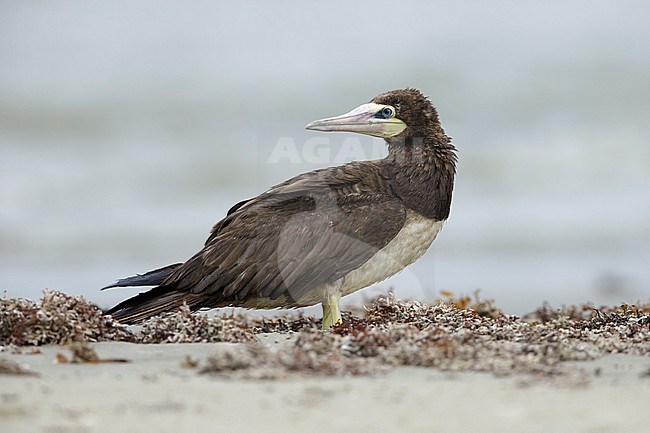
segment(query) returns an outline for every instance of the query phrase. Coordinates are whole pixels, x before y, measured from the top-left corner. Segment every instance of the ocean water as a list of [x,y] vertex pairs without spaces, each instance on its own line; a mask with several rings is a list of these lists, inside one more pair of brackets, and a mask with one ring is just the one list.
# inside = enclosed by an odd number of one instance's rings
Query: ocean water
[[291,2],[258,3],[176,2],[3,2],[0,7],[0,292],[37,299],[44,287],[83,295],[104,307],[137,292],[133,289],[99,292],[98,288],[118,278],[186,259],[200,248],[213,224],[234,204],[300,172],[352,160],[378,158],[386,153],[382,140],[303,131],[310,120],[343,113],[386,90],[409,86],[418,87],[434,101],[445,128],[458,148],[459,168],[451,217],[429,253],[396,277],[351,297],[351,302],[392,288],[398,296],[432,300],[441,289],[466,294],[478,289],[508,311],[518,315],[541,304],[632,302],[650,297],[650,30],[646,21],[650,8],[646,2],[520,2],[500,0],[492,2],[424,2],[398,6],[393,2],[298,4]]

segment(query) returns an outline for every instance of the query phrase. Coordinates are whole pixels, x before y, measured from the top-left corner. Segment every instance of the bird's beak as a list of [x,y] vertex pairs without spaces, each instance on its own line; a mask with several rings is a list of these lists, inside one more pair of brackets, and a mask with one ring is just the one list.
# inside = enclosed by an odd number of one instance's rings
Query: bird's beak
[[375,136],[385,138],[394,136],[400,133],[406,128],[406,124],[401,120],[395,117],[383,118],[376,115],[388,106],[374,103],[368,103],[360,106],[345,114],[338,116],[314,121],[305,126],[305,129],[323,131],[329,131],[352,132]]

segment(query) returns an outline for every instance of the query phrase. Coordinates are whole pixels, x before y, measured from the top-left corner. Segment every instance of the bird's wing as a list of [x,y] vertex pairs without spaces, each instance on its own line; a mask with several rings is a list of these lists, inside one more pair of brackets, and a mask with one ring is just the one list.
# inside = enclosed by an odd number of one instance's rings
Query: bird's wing
[[[226,227],[250,208],[257,205],[264,205],[293,198],[318,194],[328,193],[340,196],[352,192],[377,191],[378,180],[383,176],[375,163],[367,161],[365,162],[352,162],[342,166],[325,168],[303,173],[273,187],[256,197],[238,202],[228,210],[226,217],[216,223],[205,243],[206,246]],[[370,185],[363,185],[364,181]]]
[[216,226],[205,247],[165,280],[163,284],[176,290],[206,296],[206,306],[236,304],[251,298],[276,299],[284,297],[287,306],[300,299],[312,289],[326,283],[334,282],[349,272],[358,268],[392,240],[403,226],[406,216],[406,209],[400,201],[390,194],[378,192],[376,188],[371,192],[356,184],[352,174],[333,176],[323,171],[298,177],[275,187],[255,199],[242,203]]

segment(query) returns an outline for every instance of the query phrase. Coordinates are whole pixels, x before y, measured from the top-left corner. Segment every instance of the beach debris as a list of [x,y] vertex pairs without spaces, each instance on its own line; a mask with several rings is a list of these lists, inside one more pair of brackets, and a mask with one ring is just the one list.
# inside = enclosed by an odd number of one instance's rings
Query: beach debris
[[149,319],[143,323],[138,342],[143,343],[197,343],[220,342],[243,342],[256,340],[253,330],[245,315],[236,315],[210,316],[196,312],[192,312],[187,305],[183,305],[176,312],[166,313]]
[[45,290],[42,297],[38,303],[23,298],[5,299],[0,299],[0,345],[7,345],[20,346],[27,345],[60,344],[76,341],[133,341],[133,337],[125,328],[82,297],[68,295],[60,292]]
[[376,374],[387,371],[389,367],[382,365],[376,359],[350,356],[336,347],[325,344],[319,345],[322,350],[314,349],[314,339],[336,339],[332,334],[314,331],[308,333],[313,337],[306,340],[302,339],[303,333],[299,334],[298,338],[292,347],[284,349],[269,347],[259,343],[249,343],[223,347],[207,358],[200,370],[201,374],[217,375],[233,378],[258,379],[277,379],[293,375],[328,376],[350,376]]
[[57,364],[66,364],[70,363],[70,360],[64,355],[60,353],[56,353],[55,356],[54,363]]
[[181,368],[192,369],[197,368],[199,365],[199,360],[190,356],[191,355],[186,355],[181,364]]
[[[478,295],[457,297],[443,291],[444,299],[432,304],[411,300],[400,300],[391,294],[375,298],[365,309],[363,315],[344,314],[344,321],[326,332],[320,331],[320,319],[297,314],[270,318],[250,319],[244,314],[213,316],[191,311],[186,305],[177,311],[152,318],[143,323],[139,335],[133,335],[82,298],[46,291],[38,304],[22,299],[3,299],[0,305],[0,344],[11,346],[98,341],[132,341],[140,343],[201,343],[216,342],[239,343],[220,348],[204,362],[188,358],[187,367],[197,366],[202,373],[239,377],[276,378],[292,374],[315,375],[357,375],[381,373],[397,366],[418,366],[450,371],[476,371],[504,375],[521,374],[546,378],[560,377],[566,382],[568,369],[563,368],[563,362],[595,359],[606,354],[623,353],[650,357],[650,303],[626,304],[610,307],[596,307],[587,304],[556,309],[546,304],[523,319],[503,313],[491,300],[481,300]],[[82,344],[73,350],[72,360],[61,354],[59,362],[118,362],[114,360],[98,360],[92,350]],[[270,346],[259,341],[255,335],[270,332],[292,336],[286,342]],[[571,383],[584,383],[583,377]]]
[[0,352],[5,351],[11,351],[12,354],[27,355],[39,355],[43,353],[38,346],[18,346],[14,344],[10,344],[6,346],[0,346]]
[[[306,374],[343,375],[375,374],[396,366],[415,366],[436,368],[445,371],[471,371],[490,372],[496,375],[524,374],[548,378],[559,377],[567,384],[585,384],[585,375],[575,374],[572,381],[562,362],[594,359],[608,353],[626,353],[638,355],[650,355],[650,316],[645,306],[638,307],[626,305],[599,310],[592,308],[586,316],[559,315],[544,322],[526,322],[515,316],[478,313],[470,308],[459,308],[455,303],[439,302],[435,304],[399,300],[390,295],[376,298],[368,308],[365,318],[355,317],[333,328],[329,333],[310,328],[301,330],[289,347],[274,349],[259,345],[229,348],[210,357],[200,371],[224,376],[273,378],[294,373]],[[289,319],[283,319],[288,330],[292,327]]]
[[623,303],[616,306],[601,306],[597,307],[590,303],[576,305],[564,306],[560,308],[553,308],[547,301],[539,308],[523,316],[523,320],[529,322],[548,322],[552,320],[563,318],[567,318],[573,321],[578,321],[600,319],[611,316],[613,314],[634,317],[640,317],[650,314],[650,303],[643,303],[639,301],[637,305]]
[[72,354],[72,363],[97,363],[100,359],[95,349],[88,344],[77,343],[73,343],[68,346],[68,348]]
[[29,370],[27,367],[12,360],[4,358],[0,358],[0,375],[17,375],[38,376],[38,373]]
[[[307,317],[301,312],[297,314],[289,314],[279,315],[271,318],[265,317],[261,317],[253,320],[252,322],[255,333],[283,333],[298,332],[311,329],[320,329],[321,327],[322,320],[311,317]],[[344,320],[347,318],[344,313]]]
[[504,315],[503,311],[495,306],[495,300],[491,299],[482,299],[480,296],[480,289],[474,290],[471,296],[467,295],[456,296],[453,292],[445,290],[440,290],[439,293],[443,296],[436,302],[444,302],[452,305],[461,310],[471,309],[481,316],[491,317],[495,319]]
[[68,345],[68,348],[72,355],[70,360],[60,353],[55,354],[55,363],[66,364],[70,363],[77,364],[84,364],[91,363],[89,364],[104,363],[123,363],[130,362],[129,360],[120,358],[100,358],[94,348],[88,343],[75,342]]

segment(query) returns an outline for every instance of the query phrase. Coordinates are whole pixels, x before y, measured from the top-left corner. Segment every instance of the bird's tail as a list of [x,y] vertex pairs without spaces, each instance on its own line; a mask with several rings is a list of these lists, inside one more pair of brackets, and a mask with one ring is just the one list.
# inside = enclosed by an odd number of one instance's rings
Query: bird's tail
[[202,303],[205,299],[205,295],[197,295],[186,292],[179,291],[165,284],[165,279],[183,264],[177,263],[145,273],[121,279],[101,289],[102,290],[115,287],[148,286],[157,286],[147,292],[141,293],[120,303],[106,312],[121,323],[130,324],[138,323],[161,313],[176,310],[185,303],[194,310],[200,308]]
[[200,309],[205,299],[205,295],[199,295],[178,291],[166,286],[158,286],[146,292],[141,293],[120,303],[106,312],[119,322],[126,324],[136,324],[156,315],[166,312],[175,311],[185,303],[193,310]]

